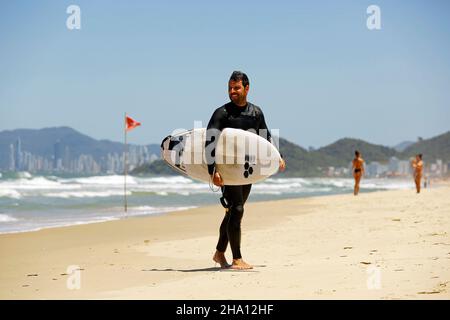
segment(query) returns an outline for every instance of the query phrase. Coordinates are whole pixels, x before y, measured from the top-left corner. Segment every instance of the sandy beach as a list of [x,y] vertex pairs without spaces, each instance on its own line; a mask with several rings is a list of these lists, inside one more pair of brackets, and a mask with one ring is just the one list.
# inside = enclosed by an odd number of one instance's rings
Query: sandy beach
[[[254,203],[247,203],[242,226],[242,251],[244,259],[254,265],[254,269],[247,271],[220,270],[211,259],[215,250],[218,229],[225,210],[219,205],[205,207],[157,216],[130,218],[116,221],[40,230],[40,231],[0,235],[0,299],[7,299],[439,299],[450,299],[450,185],[425,189],[418,195],[412,190],[390,191],[363,193],[356,198],[352,194]],[[228,248],[227,257],[231,261],[231,253]]]

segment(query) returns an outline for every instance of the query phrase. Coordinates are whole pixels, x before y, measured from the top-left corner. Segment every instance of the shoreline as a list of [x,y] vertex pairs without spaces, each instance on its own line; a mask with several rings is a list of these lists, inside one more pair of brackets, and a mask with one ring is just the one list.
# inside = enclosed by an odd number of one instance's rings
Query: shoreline
[[[38,226],[35,228],[27,230],[0,231],[0,236],[3,235],[20,233],[37,232],[43,230],[76,226],[101,223],[116,221],[132,218],[146,218],[169,214],[175,212],[183,212],[195,208],[200,208],[204,207],[215,206],[215,204],[203,204],[205,205],[180,207],[181,209],[145,214],[138,213],[129,215],[128,217],[116,216],[112,216],[103,218],[99,216],[97,221],[95,217],[89,221],[71,221],[60,225]],[[303,199],[341,195],[351,194],[352,191],[347,190],[343,191],[335,190],[338,192],[331,193],[315,194],[311,195],[305,194],[286,198],[265,200],[258,199],[252,200],[252,195],[250,195],[249,203],[254,203],[278,201],[297,199]],[[377,192],[382,192],[396,190],[407,190],[403,188],[394,189],[396,188],[374,189],[369,188],[360,190],[360,194],[363,194]],[[442,185],[446,185],[448,182],[444,180],[434,184],[431,188]],[[411,190],[413,187],[413,183],[411,183]],[[219,199],[217,197],[217,203],[219,203]],[[402,182],[406,180],[398,180]]]
[[[218,229],[224,213],[220,205],[208,206],[156,216],[130,218],[113,221],[0,235],[0,298],[7,299],[425,299],[450,299],[450,239],[448,233],[450,222],[446,209],[450,206],[450,200],[446,200],[450,187],[443,185],[425,190],[418,196],[411,190],[380,191],[363,193],[356,197],[348,194],[248,203],[242,225],[242,250],[244,259],[255,265],[255,269],[245,272],[223,271],[213,265],[212,259],[218,234]],[[381,288],[373,290],[367,288],[369,268],[376,274],[381,273]],[[81,278],[81,289],[71,291],[67,285],[74,274],[74,265]],[[231,255],[229,248],[226,254],[229,260]]]

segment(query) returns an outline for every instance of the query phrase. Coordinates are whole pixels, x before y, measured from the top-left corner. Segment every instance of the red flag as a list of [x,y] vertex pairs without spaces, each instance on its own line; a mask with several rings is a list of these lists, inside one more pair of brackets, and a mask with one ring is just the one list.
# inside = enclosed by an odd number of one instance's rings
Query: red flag
[[141,125],[141,123],[135,120],[128,116],[126,116],[126,131],[129,131]]

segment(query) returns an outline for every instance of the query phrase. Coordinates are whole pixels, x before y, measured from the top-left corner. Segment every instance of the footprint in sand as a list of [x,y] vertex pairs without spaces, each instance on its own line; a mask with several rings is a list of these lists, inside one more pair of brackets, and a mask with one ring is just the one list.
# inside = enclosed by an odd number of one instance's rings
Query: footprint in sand
[[435,290],[431,291],[423,291],[416,293],[418,294],[422,294],[420,295],[425,294],[437,294],[441,293],[441,291]]

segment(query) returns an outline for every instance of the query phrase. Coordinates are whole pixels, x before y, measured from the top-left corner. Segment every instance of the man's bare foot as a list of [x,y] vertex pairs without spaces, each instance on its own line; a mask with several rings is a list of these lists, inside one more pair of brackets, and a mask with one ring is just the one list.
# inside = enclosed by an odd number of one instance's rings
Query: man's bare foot
[[232,264],[230,268],[233,269],[243,270],[246,269],[252,269],[253,267],[253,266],[247,263],[241,258],[242,259],[233,259],[233,260]]
[[220,264],[221,268],[229,268],[230,266],[230,265],[226,260],[224,253],[225,252],[222,252],[216,251],[213,257],[213,261]]

